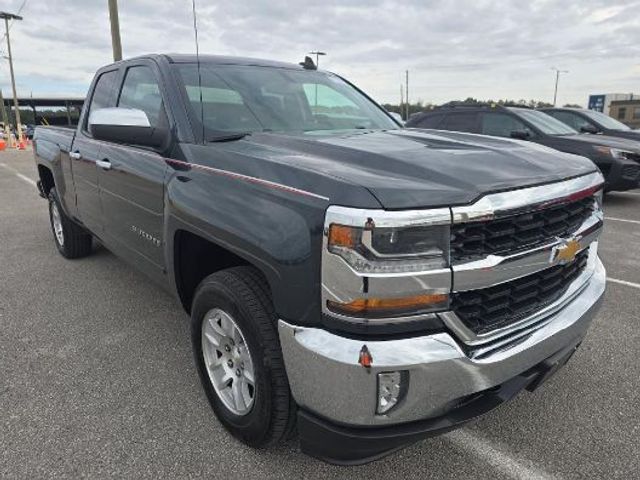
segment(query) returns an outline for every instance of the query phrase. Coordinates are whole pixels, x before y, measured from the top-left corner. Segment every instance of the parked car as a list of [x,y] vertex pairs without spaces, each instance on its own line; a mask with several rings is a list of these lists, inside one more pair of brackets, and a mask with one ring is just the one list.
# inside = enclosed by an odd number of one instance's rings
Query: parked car
[[574,108],[543,108],[539,110],[552,116],[580,132],[592,134],[602,134],[613,137],[626,138],[632,140],[640,141],[640,130],[634,130],[623,123],[603,113],[593,110]]
[[637,188],[640,182],[640,143],[625,139],[601,135],[596,136],[582,135],[569,126],[542,112],[525,107],[505,107],[492,104],[479,104],[452,103],[423,113],[410,119],[405,126],[412,128],[424,128],[459,131],[526,140],[537,143],[568,153],[584,156],[592,160],[605,176],[605,191],[622,191]]
[[54,244],[64,258],[89,256],[94,238],[176,296],[190,315],[194,358],[206,395],[221,423],[241,441],[258,448],[286,439],[297,425],[302,451],[330,462],[349,464],[371,461],[421,438],[451,430],[511,399],[523,390],[534,390],[565,363],[581,343],[603,299],[606,273],[596,252],[604,218],[601,208],[603,177],[590,160],[519,142],[451,132],[424,132],[401,128],[379,105],[338,75],[317,71],[309,61],[301,65],[226,57],[185,55],[151,55],[123,61],[98,69],[76,131],[57,127],[36,127],[34,146],[41,195],[47,199]]

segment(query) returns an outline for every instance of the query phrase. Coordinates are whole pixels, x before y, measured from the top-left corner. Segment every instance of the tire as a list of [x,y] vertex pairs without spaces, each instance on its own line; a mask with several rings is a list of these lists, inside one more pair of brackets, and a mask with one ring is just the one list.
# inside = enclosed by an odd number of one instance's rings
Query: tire
[[50,224],[56,246],[61,255],[69,259],[81,258],[90,254],[92,250],[92,236],[83,229],[67,216],[62,208],[55,188],[52,187],[48,195]]
[[[217,272],[205,278],[198,287],[192,305],[191,326],[193,350],[200,379],[210,404],[218,419],[233,436],[252,447],[267,447],[289,438],[294,430],[296,407],[290,391],[276,327],[277,320],[265,279],[258,271],[251,267],[236,267]],[[218,393],[212,379],[224,369],[225,375],[233,377],[227,389],[237,386],[245,393],[252,391],[248,386],[246,390],[241,387],[249,382],[236,370],[230,373],[226,367],[233,358],[221,356],[227,341],[223,339],[217,347],[203,336],[203,331],[211,333],[211,324],[216,323],[221,328],[223,314],[228,315],[241,333],[231,352],[236,348],[250,358],[254,381],[252,398],[246,401],[246,394],[242,402],[248,411],[234,411],[234,405],[229,398],[228,391]],[[207,358],[219,362],[215,368],[209,370],[205,364]],[[234,356],[236,363],[235,368],[240,358]],[[220,318],[220,323],[215,320],[217,314]],[[219,388],[224,382],[217,382]],[[243,349],[248,346],[248,352]],[[215,356],[210,355],[215,350]]]

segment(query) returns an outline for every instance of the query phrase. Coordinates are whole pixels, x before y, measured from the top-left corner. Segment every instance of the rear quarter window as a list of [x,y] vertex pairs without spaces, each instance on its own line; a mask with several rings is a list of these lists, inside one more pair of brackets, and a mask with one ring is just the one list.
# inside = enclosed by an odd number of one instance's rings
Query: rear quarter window
[[448,114],[442,124],[442,127],[447,130],[466,132],[471,132],[473,133],[477,132],[477,123],[478,113],[465,112],[463,113],[452,113]]

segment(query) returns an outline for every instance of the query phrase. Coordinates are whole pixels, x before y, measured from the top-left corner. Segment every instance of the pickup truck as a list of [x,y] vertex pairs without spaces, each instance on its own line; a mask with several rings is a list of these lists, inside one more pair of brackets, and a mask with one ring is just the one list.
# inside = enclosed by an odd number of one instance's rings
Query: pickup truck
[[177,297],[190,316],[194,358],[202,386],[217,418],[233,435],[254,448],[268,446],[298,434],[302,451],[331,463],[356,464],[374,460],[415,441],[456,428],[526,390],[533,390],[565,363],[581,343],[601,303],[605,288],[605,272],[596,250],[603,225],[602,196],[603,178],[591,160],[523,142],[462,133],[405,129],[367,95],[339,75],[317,70],[309,59],[300,65],[222,56],[150,55],[114,63],[97,70],[76,130],[37,127],[34,142],[40,193],[48,202],[53,239],[59,252],[69,260],[91,254],[95,240],[136,267]]

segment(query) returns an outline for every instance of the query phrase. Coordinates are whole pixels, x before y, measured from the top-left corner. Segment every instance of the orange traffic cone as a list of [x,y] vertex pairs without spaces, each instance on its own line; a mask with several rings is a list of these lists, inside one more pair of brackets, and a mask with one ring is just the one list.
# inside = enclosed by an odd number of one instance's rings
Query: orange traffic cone
[[0,151],[1,151],[5,150],[7,145],[4,139],[0,139]]

